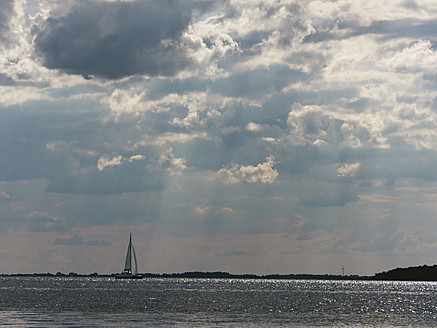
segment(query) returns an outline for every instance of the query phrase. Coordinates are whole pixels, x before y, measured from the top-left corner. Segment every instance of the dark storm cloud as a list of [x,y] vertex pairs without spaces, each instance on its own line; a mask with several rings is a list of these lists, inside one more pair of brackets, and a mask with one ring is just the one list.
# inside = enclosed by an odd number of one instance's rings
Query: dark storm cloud
[[60,69],[72,74],[76,74],[86,76],[93,75],[110,79],[116,79],[136,74],[173,76],[189,64],[185,51],[180,45],[181,36],[191,20],[194,1],[178,1],[174,0],[122,2],[105,2],[84,0],[78,2],[65,16],[48,18],[36,36],[35,41],[37,52],[41,57],[45,66],[54,69]]
[[9,23],[15,12],[14,7],[14,0],[2,0],[0,3],[0,45],[6,45],[10,42],[9,37],[9,33],[10,27]]

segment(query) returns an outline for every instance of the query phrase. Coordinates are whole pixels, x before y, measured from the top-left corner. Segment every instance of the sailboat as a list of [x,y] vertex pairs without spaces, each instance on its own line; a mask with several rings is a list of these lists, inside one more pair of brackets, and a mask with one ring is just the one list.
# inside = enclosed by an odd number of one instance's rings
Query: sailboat
[[[125,265],[124,269],[121,274],[118,274],[114,277],[117,279],[143,279],[142,275],[138,274],[138,267],[135,249],[132,242],[132,233],[130,233],[128,248],[125,261]],[[134,265],[134,270],[132,273],[132,255],[133,253],[135,267]]]

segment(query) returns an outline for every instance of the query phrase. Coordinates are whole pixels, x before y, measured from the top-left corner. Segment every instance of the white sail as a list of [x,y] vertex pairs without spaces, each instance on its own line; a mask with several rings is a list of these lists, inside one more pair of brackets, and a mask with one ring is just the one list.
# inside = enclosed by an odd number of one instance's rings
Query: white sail
[[130,236],[127,253],[126,255],[124,272],[132,273],[132,234],[130,234]]
[[137,275],[138,273],[138,267],[136,254],[135,249],[132,243],[132,250],[133,252],[135,265],[134,270],[134,274]]

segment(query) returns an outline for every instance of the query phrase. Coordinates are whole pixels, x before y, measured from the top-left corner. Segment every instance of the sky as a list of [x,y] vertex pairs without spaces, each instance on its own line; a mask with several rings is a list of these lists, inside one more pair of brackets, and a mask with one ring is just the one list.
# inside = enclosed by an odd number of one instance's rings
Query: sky
[[209,0],[124,0],[4,0],[0,1],[0,241],[0,273],[49,273],[110,273],[122,271],[129,235],[132,231],[140,272],[165,273],[192,271],[224,271],[233,273],[278,274],[298,273],[341,274],[369,275],[394,268],[437,263],[437,3],[433,0],[336,0]]

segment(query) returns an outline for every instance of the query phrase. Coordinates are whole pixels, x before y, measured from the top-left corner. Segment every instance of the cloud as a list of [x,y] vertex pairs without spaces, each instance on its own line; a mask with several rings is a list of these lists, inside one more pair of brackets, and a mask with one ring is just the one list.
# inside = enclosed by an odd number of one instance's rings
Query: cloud
[[67,226],[65,218],[60,218],[50,214],[42,212],[37,211],[30,214],[28,218],[27,229],[30,231],[36,232],[59,231],[65,231],[67,228]]
[[109,98],[104,100],[112,111],[117,114],[133,112],[137,112],[144,109],[144,105],[142,101],[145,92],[142,89],[140,93],[136,93],[131,90],[125,90],[115,89]]
[[86,242],[87,245],[92,246],[110,246],[111,244],[111,242],[104,240],[90,240]]
[[399,71],[403,71],[416,73],[435,74],[437,73],[437,58],[435,50],[433,48],[433,43],[428,40],[419,40],[411,45],[393,54],[388,58],[380,62],[387,67],[392,67]]
[[248,131],[257,132],[261,130],[262,129],[262,125],[252,122],[249,122],[246,126],[246,130]]
[[16,82],[9,76],[3,73],[0,73],[0,85],[3,86],[11,86],[16,85]]
[[178,158],[174,156],[172,148],[168,148],[161,153],[158,161],[159,165],[159,168],[163,169],[170,170],[172,174],[179,174],[180,171],[187,168],[185,164],[186,164],[186,160],[183,158]]
[[272,64],[267,67],[258,67],[254,69],[240,72],[236,72],[228,77],[216,80],[211,86],[211,91],[215,92],[228,97],[244,97],[257,98],[266,95],[270,95],[275,92],[280,92],[287,86],[292,83],[304,80],[308,76],[300,70],[291,69],[285,65]]
[[145,159],[145,156],[140,154],[136,155],[134,155],[129,157],[127,160],[130,162],[132,162]]
[[354,163],[350,163],[352,164],[346,163],[344,164],[337,169],[337,175],[342,177],[353,176],[355,175],[360,166],[360,163],[358,162]]
[[221,252],[216,252],[216,255],[219,256],[239,257],[256,256],[263,252],[263,250],[260,246],[255,249],[239,249],[231,248],[225,251]]
[[419,6],[416,1],[412,0],[405,0],[403,4],[403,5],[405,8],[414,9],[419,9]]
[[59,193],[109,195],[131,192],[156,191],[161,191],[165,188],[165,184],[167,175],[160,172],[149,172],[144,168],[135,166],[131,167],[121,165],[118,170],[114,168],[113,172],[89,173],[85,173],[73,176],[66,175],[60,176],[53,176],[46,190],[52,192]]
[[97,163],[97,167],[99,171],[101,171],[105,168],[107,167],[111,167],[115,166],[120,165],[123,159],[124,158],[120,155],[112,157],[113,158],[104,155],[100,157]]
[[254,183],[255,182],[267,183],[269,184],[274,182],[278,176],[278,173],[273,167],[276,163],[273,156],[268,156],[270,157],[266,157],[266,162],[258,164],[257,166],[250,165],[246,166],[235,164],[229,167],[223,168],[218,171],[218,174],[225,184],[234,184],[242,182]]
[[210,206],[203,207],[197,206],[193,211],[194,215],[199,217],[203,217],[210,213]]
[[[213,11],[211,16],[205,19],[196,21],[191,24],[187,32],[190,39],[198,45],[193,54],[193,60],[203,68],[200,73],[214,78],[218,76],[226,76],[229,71],[237,72],[236,68],[246,70],[256,69],[258,67],[268,67],[274,64],[283,64],[288,50],[292,49],[302,38],[311,31],[311,22],[306,12],[305,6],[301,1],[289,0],[281,2],[263,1],[255,0],[248,2],[232,1],[226,2],[217,10]],[[248,83],[255,86],[263,81],[247,80]],[[222,90],[232,94],[232,89],[227,90],[225,84]],[[245,79],[244,73],[240,76],[236,75],[236,78]],[[238,85],[238,89],[245,89],[244,85]]]
[[366,27],[361,27],[357,28],[352,34],[353,35],[364,33],[372,33],[385,35],[385,39],[411,37],[409,38],[420,38],[432,38],[436,36],[433,32],[437,25],[437,21],[434,19],[429,20],[425,20],[409,18],[404,19],[382,20],[377,21],[373,21],[370,26]]
[[14,16],[15,12],[14,3],[15,5],[15,0],[2,0],[0,3],[0,44],[4,45],[8,45],[11,41],[9,37],[10,26],[9,23],[12,17]]
[[[333,1],[313,0],[193,1],[18,0],[1,2],[0,48],[5,45],[5,55],[0,60],[0,233],[39,237],[41,248],[47,250],[47,235],[62,232],[56,244],[110,245],[108,235],[122,227],[143,229],[167,245],[169,236],[184,236],[178,259],[188,266],[203,264],[202,255],[216,264],[214,254],[248,255],[266,237],[254,263],[265,270],[265,263],[287,248],[288,255],[302,257],[295,265],[314,263],[315,270],[328,270],[319,258],[306,257],[310,253],[321,253],[360,252],[403,251],[398,236],[391,243],[383,243],[384,235],[413,224],[435,231],[437,142],[436,115],[437,104],[436,5],[433,1]],[[180,270],[158,250],[152,271]],[[207,243],[193,251],[188,244],[203,237],[210,243],[220,240],[206,256]],[[110,247],[93,247],[100,260],[111,258]],[[87,260],[78,248],[70,247],[86,268]],[[99,240],[86,237],[89,229],[98,231]],[[59,256],[66,249],[51,246]],[[234,267],[249,268],[238,260]],[[245,247],[251,239],[254,245]]]
[[76,235],[73,236],[69,238],[56,238],[54,242],[53,241],[53,245],[57,245],[74,246],[79,246],[84,244],[84,242],[83,237]]
[[[77,110],[74,104],[71,108],[68,102],[63,102],[63,110],[59,111],[58,102],[48,102],[30,101],[23,104],[0,109],[0,135],[3,140],[14,140],[14,142],[5,142],[0,145],[0,152],[9,156],[0,156],[0,180],[8,181],[32,178],[50,178],[72,173],[79,163],[76,151],[87,150],[93,150],[95,139],[90,136],[89,123],[83,123],[84,113]],[[81,146],[75,147],[71,142],[72,134]],[[98,112],[93,113],[94,118],[99,117]],[[19,133],[26,130],[25,134]]]
[[385,125],[390,123],[390,117],[384,117],[379,113],[370,116],[368,113],[358,114],[351,114],[340,109],[334,110],[328,107],[315,105],[307,105],[303,106],[299,103],[294,103],[288,116],[287,123],[290,130],[289,135],[287,139],[294,144],[321,146],[356,148],[370,147],[381,148],[388,148],[390,144],[388,138],[383,132]]
[[4,191],[0,191],[0,198],[3,198],[10,199],[11,197],[8,193]]
[[[20,216],[14,216],[7,213],[5,213],[0,221],[0,234],[4,234],[8,229],[12,228],[19,229],[25,226],[27,222],[27,218]],[[0,198],[0,204],[2,203]],[[33,230],[28,230],[31,231]]]
[[97,168],[99,171],[103,171],[106,167],[112,167],[120,165],[125,161],[132,163],[132,162],[141,160],[145,159],[145,155],[137,154],[139,155],[135,155],[128,157],[130,158],[126,158],[120,155],[113,156],[113,157],[106,155],[102,155],[98,160],[97,164]]
[[346,185],[341,185],[334,189],[334,187],[327,187],[319,184],[318,188],[321,191],[314,191],[307,194],[305,196],[302,200],[305,205],[310,208],[327,207],[340,207],[345,205],[351,202],[357,201],[359,199],[356,193],[353,189]]
[[83,0],[77,2],[65,15],[47,18],[35,38],[35,47],[45,66],[51,69],[59,69],[71,74],[83,75],[88,77],[92,75],[109,79],[117,79],[136,74],[142,74],[150,76],[174,76],[189,64],[186,51],[180,44],[182,34],[186,29],[192,17],[193,1],[150,1],[111,2]]

